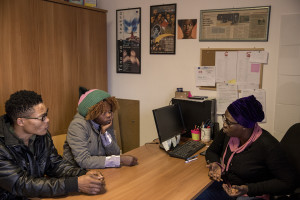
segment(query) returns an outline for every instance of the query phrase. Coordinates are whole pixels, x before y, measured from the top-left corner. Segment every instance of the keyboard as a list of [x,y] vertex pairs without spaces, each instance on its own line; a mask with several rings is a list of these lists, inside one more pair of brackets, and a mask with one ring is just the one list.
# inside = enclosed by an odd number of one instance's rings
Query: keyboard
[[168,152],[170,156],[182,159],[186,159],[185,160],[190,157],[198,151],[204,147],[205,147],[205,144],[197,141],[190,140],[184,143],[185,144],[178,145],[172,150],[169,152]]

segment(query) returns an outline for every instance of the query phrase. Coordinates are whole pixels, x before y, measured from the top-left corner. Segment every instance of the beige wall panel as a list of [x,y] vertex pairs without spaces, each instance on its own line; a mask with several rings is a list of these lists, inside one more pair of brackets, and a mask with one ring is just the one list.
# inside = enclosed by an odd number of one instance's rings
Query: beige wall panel
[[140,105],[138,100],[120,99],[118,99],[119,104],[120,108],[118,112],[120,131],[122,147],[122,152],[125,153],[140,146],[139,142],[140,140]]
[[272,134],[280,141],[286,132],[293,124],[298,123],[299,123],[300,119],[300,106],[290,105],[277,104],[275,108],[277,114],[274,123],[275,124],[274,133],[270,133]]
[[300,76],[300,45],[288,45],[286,46],[280,46],[279,51],[278,60],[278,64],[279,66],[278,71],[279,75],[287,75]]
[[122,149],[122,142],[120,132],[119,119],[118,115],[118,111],[115,111],[114,114],[113,124],[114,132],[117,142],[117,143],[120,148],[121,151]]
[[[276,98],[277,104],[292,105],[296,106],[300,106],[300,78],[299,76],[285,75],[279,75],[277,83],[278,83],[277,90],[277,100]],[[278,114],[282,114],[280,111]]]

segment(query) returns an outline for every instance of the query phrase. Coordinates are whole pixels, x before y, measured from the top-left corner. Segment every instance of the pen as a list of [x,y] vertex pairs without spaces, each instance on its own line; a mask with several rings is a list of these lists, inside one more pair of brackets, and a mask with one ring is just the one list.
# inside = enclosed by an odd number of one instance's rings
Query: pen
[[189,162],[199,159],[197,158],[192,158],[194,159],[186,160],[185,163],[189,163]]
[[196,155],[192,156],[186,159],[187,161],[197,157],[199,155]]

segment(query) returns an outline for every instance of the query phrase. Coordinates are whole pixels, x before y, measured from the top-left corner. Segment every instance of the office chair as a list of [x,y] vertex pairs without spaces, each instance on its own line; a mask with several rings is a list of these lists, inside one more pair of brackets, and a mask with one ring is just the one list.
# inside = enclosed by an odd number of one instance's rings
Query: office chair
[[280,142],[280,144],[285,152],[287,157],[289,161],[289,163],[293,163],[295,168],[297,172],[297,187],[295,191],[287,197],[288,196],[282,197],[278,197],[274,199],[286,200],[284,199],[295,200],[299,200],[300,198],[300,178],[299,180],[300,174],[300,144],[300,123],[296,123],[288,129],[286,133]]

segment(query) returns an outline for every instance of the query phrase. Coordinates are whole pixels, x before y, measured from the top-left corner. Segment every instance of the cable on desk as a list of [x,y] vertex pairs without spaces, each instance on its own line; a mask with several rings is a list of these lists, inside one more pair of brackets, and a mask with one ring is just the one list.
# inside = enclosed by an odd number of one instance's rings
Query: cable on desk
[[145,145],[148,144],[159,144],[159,142],[154,141],[159,139],[157,137],[155,140],[154,138],[152,142],[145,143]]
[[148,144],[159,144],[159,142],[147,142],[149,143],[145,143],[145,145]]

